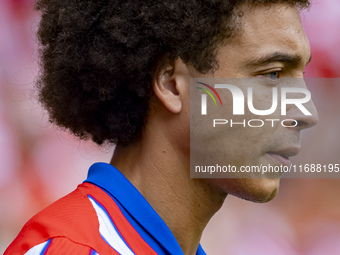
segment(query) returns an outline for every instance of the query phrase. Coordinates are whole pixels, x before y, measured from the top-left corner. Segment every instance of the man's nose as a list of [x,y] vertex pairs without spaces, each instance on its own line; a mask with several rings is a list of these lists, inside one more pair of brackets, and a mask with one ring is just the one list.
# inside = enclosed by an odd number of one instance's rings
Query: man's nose
[[312,127],[316,125],[319,119],[317,111],[314,104],[312,100],[305,104],[305,105],[308,110],[311,114],[312,115],[305,115],[301,110],[296,107],[292,108],[287,111],[287,118],[295,120],[297,122],[293,125],[300,130],[301,130]]
[[[312,99],[309,100],[309,101],[303,104],[303,106],[308,112],[307,114],[306,110],[304,113],[297,105],[292,104],[288,106],[287,107],[287,118],[297,121],[294,124],[295,127],[300,130],[312,127],[316,125],[319,119],[317,111]],[[307,90],[306,86],[303,82],[303,87]]]

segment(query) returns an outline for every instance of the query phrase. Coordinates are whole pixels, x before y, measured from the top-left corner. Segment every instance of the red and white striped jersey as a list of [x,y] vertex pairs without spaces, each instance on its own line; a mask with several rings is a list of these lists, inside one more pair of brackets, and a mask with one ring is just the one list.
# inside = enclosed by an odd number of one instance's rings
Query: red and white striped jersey
[[[96,163],[90,168],[87,180],[71,193],[57,201],[36,215],[27,222],[17,237],[7,249],[3,255],[42,255],[67,254],[112,255],[121,254],[125,255],[184,254],[170,230],[150,205],[134,186],[114,167],[105,163]],[[205,255],[203,249],[199,246],[196,255]]]

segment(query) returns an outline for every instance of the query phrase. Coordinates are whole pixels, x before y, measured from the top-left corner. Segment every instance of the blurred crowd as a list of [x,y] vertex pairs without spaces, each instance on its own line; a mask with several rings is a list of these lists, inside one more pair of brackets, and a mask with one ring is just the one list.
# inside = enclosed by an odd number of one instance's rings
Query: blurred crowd
[[[90,142],[81,142],[66,132],[48,124],[48,118],[35,98],[34,81],[39,69],[37,57],[37,40],[35,36],[39,20],[39,14],[33,10],[33,0],[1,0],[0,5],[0,193],[0,254],[4,251],[30,217],[50,203],[71,191],[86,178],[87,169],[93,162],[100,161],[108,162],[112,153],[112,148],[97,146]],[[283,179],[279,195],[269,204],[255,204],[232,197],[228,197],[222,209],[213,219],[204,233],[202,244],[208,254],[257,255],[275,254],[304,255],[325,255],[340,254],[340,179]],[[340,34],[337,29],[340,22],[340,0],[315,0],[310,10],[303,12],[302,17],[305,29],[311,45],[313,58],[306,71],[306,77],[340,78]],[[318,126],[306,132],[302,138],[303,149],[294,162],[299,163],[340,163],[340,101],[340,86],[336,79],[326,81],[324,86],[311,85],[310,89],[319,112],[320,120]]]

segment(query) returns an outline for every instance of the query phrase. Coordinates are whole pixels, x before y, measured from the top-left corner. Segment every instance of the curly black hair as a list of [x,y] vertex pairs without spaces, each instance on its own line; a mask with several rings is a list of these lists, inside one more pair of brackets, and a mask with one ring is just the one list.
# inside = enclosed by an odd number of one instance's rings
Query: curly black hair
[[217,68],[216,55],[219,44],[236,33],[235,6],[244,3],[255,4],[290,3],[303,8],[309,5],[309,0],[123,0],[37,0],[36,7],[42,15],[38,32],[40,44],[41,72],[38,78],[37,85],[39,99],[50,114],[50,121],[71,131],[80,138],[91,139],[98,144],[109,143],[126,145],[134,141],[140,136],[148,114],[150,99],[153,95],[151,82],[158,65],[162,59],[174,60],[179,57],[185,62],[190,64],[202,74]]

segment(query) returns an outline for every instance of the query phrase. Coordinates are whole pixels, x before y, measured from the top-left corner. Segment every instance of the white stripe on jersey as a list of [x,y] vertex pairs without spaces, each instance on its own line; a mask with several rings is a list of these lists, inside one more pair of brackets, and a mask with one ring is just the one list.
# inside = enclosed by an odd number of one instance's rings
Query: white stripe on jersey
[[49,240],[45,242],[40,244],[33,247],[24,254],[25,255],[43,255],[42,253],[47,246],[49,245],[50,241],[51,240]]
[[122,237],[121,237],[105,209],[92,198],[88,196],[88,197],[92,204],[97,214],[99,222],[99,231],[103,239],[114,249],[119,253],[123,255],[135,255],[127,245]]

